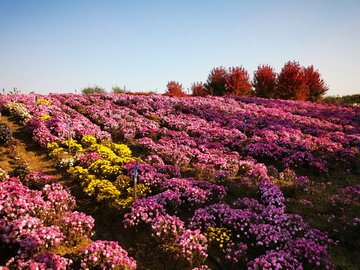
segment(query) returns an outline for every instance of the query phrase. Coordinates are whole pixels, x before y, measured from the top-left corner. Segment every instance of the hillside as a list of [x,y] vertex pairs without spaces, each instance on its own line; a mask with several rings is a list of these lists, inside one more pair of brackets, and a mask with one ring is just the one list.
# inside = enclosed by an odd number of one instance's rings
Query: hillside
[[[320,103],[237,97],[169,97],[157,95],[144,96],[114,94],[75,95],[71,94],[21,95],[0,96],[1,122],[8,126],[12,134],[2,125],[0,131],[0,168],[5,171],[2,176],[0,200],[0,232],[2,236],[0,264],[12,269],[43,265],[57,269],[71,269],[103,267],[113,265],[119,269],[221,269],[210,257],[214,257],[227,269],[260,269],[274,267],[313,269],[357,269],[360,262],[358,251],[360,247],[360,209],[358,200],[360,192],[360,176],[357,171],[360,136],[360,119],[355,107]],[[135,200],[133,174],[137,166],[137,200]],[[42,232],[52,231],[55,238],[47,239]],[[27,206],[21,212],[16,204],[25,201]],[[53,252],[49,261],[44,258],[46,252]],[[64,186],[56,186],[55,181],[69,188],[70,194]],[[90,256],[91,252],[97,252],[94,258]],[[48,209],[46,215],[40,208]],[[69,133],[71,138],[69,151]]]

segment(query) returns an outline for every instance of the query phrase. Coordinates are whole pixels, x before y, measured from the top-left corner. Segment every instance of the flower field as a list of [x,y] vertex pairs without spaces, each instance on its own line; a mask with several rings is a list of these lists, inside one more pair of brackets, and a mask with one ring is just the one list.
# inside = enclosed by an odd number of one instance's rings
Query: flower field
[[[360,176],[358,163],[360,142],[360,117],[356,107],[298,101],[240,97],[174,97],[157,95],[105,94],[87,95],[61,94],[39,95],[0,95],[0,145],[4,158],[0,159],[0,269],[214,269],[333,269],[358,269],[360,244]],[[38,164],[28,157],[24,137],[31,141],[45,157],[48,171],[35,169]],[[24,129],[21,135],[11,128],[15,123]]]

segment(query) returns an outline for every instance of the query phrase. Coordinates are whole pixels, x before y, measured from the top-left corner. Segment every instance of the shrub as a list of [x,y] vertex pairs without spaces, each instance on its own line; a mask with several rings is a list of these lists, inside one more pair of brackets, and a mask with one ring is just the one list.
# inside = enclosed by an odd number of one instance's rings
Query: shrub
[[19,179],[24,180],[25,176],[29,174],[30,173],[30,169],[27,163],[25,162],[16,166],[11,174],[11,176],[21,178]]
[[126,93],[126,90],[121,88],[117,86],[113,86],[112,89],[111,93]]
[[24,177],[23,184],[29,187],[30,186],[39,188],[43,188],[45,185],[55,183],[57,182],[57,179],[54,177],[49,176],[45,174],[41,171],[35,171],[28,174]]
[[0,169],[0,181],[2,181],[7,178],[9,178],[9,176],[6,170],[5,170],[1,168]]
[[0,123],[0,142],[3,143],[4,143],[8,141],[12,138],[12,132],[9,126],[5,123]]
[[104,88],[97,86],[93,86],[95,87],[88,87],[81,89],[81,93],[83,94],[87,94],[88,96],[88,94],[101,93],[106,93],[106,90]]
[[[71,264],[73,263],[72,260],[62,257],[52,252],[44,252],[46,253],[36,254],[32,259],[25,261],[27,262],[19,261],[19,269],[68,269]],[[5,268],[1,268],[0,266],[0,269],[7,269]]]
[[192,95],[195,96],[200,96],[204,97],[209,94],[206,92],[208,91],[206,91],[202,82],[195,82],[197,83],[193,83],[191,86]]
[[82,251],[83,257],[81,261],[81,269],[126,269],[130,270],[132,269],[136,269],[136,261],[131,257],[129,257],[127,252],[119,246],[117,242],[111,241],[102,241],[98,240],[85,247]]
[[167,89],[166,92],[175,95],[173,96],[177,96],[182,97],[186,95],[183,91],[183,88],[181,83],[173,81],[169,81],[167,85]]

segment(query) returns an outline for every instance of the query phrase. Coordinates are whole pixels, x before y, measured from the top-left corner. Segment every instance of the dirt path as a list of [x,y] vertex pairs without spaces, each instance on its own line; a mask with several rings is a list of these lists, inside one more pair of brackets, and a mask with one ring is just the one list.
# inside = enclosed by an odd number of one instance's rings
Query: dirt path
[[[1,115],[0,121],[6,123],[11,129],[13,133],[13,137],[19,141],[18,149],[21,155],[28,163],[31,171],[37,171],[41,170],[48,175],[58,178],[61,178],[62,176],[56,169],[56,161],[48,158],[46,152],[35,142],[33,140],[30,134],[26,130],[24,125],[20,123],[14,116],[7,116]],[[12,157],[8,147],[4,144],[0,144],[0,167],[11,173],[15,166],[14,163],[14,158]]]

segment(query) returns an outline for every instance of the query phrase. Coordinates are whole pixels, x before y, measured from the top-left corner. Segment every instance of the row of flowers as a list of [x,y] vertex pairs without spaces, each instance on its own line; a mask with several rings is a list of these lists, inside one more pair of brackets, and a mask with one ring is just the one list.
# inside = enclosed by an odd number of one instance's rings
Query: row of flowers
[[[133,115],[138,113],[147,118],[161,124],[162,128],[152,128],[160,138],[164,136],[162,130],[166,127],[174,131],[184,131],[191,136],[190,142],[183,134],[179,134],[184,143],[192,147],[194,143],[212,148],[222,149],[227,153],[234,150],[238,151],[241,155],[250,155],[256,158],[269,158],[274,161],[281,161],[284,166],[312,165],[322,171],[330,165],[335,167],[342,163],[346,164],[347,169],[354,166],[355,156],[360,139],[359,134],[359,119],[354,116],[354,108],[341,108],[335,113],[335,105],[322,105],[312,117],[296,114],[295,110],[308,111],[310,115],[315,105],[309,106],[307,102],[284,103],[278,100],[248,99],[202,98],[198,97],[185,99],[155,96],[137,96],[104,94],[99,96],[107,105],[109,100],[123,107],[116,109],[130,112],[128,108],[132,109]],[[142,130],[141,121],[137,116],[135,123],[137,131],[134,136],[149,136],[150,130]],[[76,97],[80,103],[85,97]],[[290,112],[293,106],[295,112]],[[267,150],[270,144],[271,151]],[[288,162],[295,159],[295,162]]]
[[[62,142],[68,139],[68,131],[70,134],[71,138],[80,139],[84,136],[87,135],[93,136],[100,140],[111,140],[111,136],[108,132],[102,131],[98,125],[95,125],[87,118],[73,109],[63,105],[56,99],[45,96],[40,96],[36,103],[31,101],[28,95],[4,96],[2,94],[0,101],[0,106],[6,111],[20,118],[22,122],[26,125],[27,130],[33,135],[34,140],[44,147],[49,143],[56,142]],[[70,124],[69,129],[67,128],[68,123]]]
[[[94,218],[73,210],[76,205],[75,198],[70,193],[66,186],[56,183],[45,184],[40,191],[33,190],[23,185],[18,178],[13,177],[4,179],[0,184],[0,235],[3,247],[8,248],[10,256],[4,269],[69,269],[73,262],[70,258],[66,258],[56,254],[60,247],[71,247],[88,243],[87,247],[82,249],[80,264],[82,269],[87,269],[92,266],[99,266],[103,269],[110,269],[116,265],[120,269],[136,269],[136,263],[116,242],[100,241],[91,242],[90,237],[94,236]],[[45,180],[49,180],[42,172],[34,172],[25,177],[27,182],[36,182],[39,187]]]

